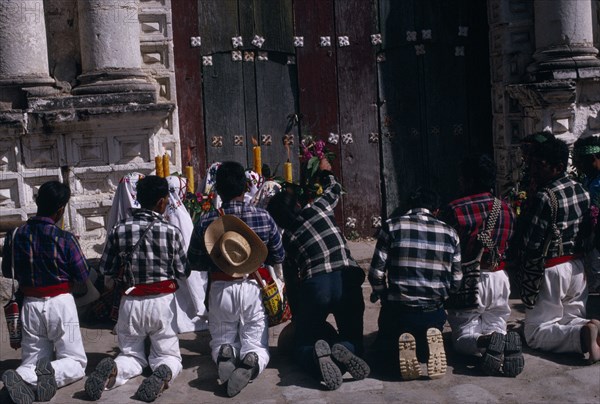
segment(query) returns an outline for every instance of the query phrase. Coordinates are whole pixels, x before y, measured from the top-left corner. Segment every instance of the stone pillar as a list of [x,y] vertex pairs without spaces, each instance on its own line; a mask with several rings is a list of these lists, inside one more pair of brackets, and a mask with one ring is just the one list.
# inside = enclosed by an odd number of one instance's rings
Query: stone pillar
[[73,90],[73,94],[86,94],[132,92],[156,92],[156,87],[141,69],[140,40],[140,27],[138,19],[139,0],[78,0],[78,10],[82,65],[82,73],[78,78],[81,84]]
[[37,89],[48,87],[55,82],[49,75],[47,42],[43,0],[3,0],[0,9],[0,109],[25,108],[26,98],[23,89],[28,87],[33,93]]
[[594,48],[593,40],[592,7],[591,0],[535,0],[534,5],[536,51],[534,55],[535,63],[529,68],[532,73],[553,72],[562,72],[555,75],[551,78],[577,78],[583,76],[597,76],[600,72],[600,59],[598,59],[598,49]]

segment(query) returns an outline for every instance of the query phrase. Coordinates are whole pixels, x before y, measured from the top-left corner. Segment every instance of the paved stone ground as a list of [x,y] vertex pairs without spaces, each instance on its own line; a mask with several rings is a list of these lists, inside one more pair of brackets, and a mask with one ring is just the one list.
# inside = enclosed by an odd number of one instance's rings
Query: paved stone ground
[[[267,369],[237,397],[227,398],[216,382],[216,368],[210,358],[208,347],[209,336],[207,332],[181,334],[181,346],[184,370],[171,387],[155,402],[160,403],[247,403],[251,402],[270,403],[300,402],[305,403],[380,403],[399,402],[422,403],[428,402],[445,403],[540,403],[600,403],[600,364],[587,366],[583,355],[571,354],[545,354],[525,348],[525,371],[515,379],[481,376],[466,358],[454,354],[449,344],[449,328],[444,331],[449,364],[447,375],[439,380],[419,380],[403,382],[396,377],[383,374],[374,362],[371,352],[367,351],[367,358],[373,369],[371,376],[363,381],[352,381],[347,373],[341,388],[332,392],[322,390],[319,384],[301,370],[277,348],[278,337],[284,326],[271,328],[270,344],[272,348],[272,357]],[[103,357],[117,354],[117,342],[108,325],[83,324],[82,330],[88,355],[88,375]],[[118,403],[139,402],[132,398],[143,378],[139,376],[118,389],[104,392],[100,403]],[[3,316],[0,316],[0,373],[19,364],[20,352],[9,348]],[[370,289],[365,282],[364,293],[367,304],[365,315],[365,335],[367,346],[374,341],[379,304],[371,304],[368,300]],[[80,403],[86,401],[82,380],[59,390],[52,403]],[[374,241],[350,243],[354,255],[363,268],[367,269],[374,246]],[[518,331],[521,327],[524,310],[517,300],[512,300],[513,312],[509,326]],[[591,316],[600,319],[600,296],[590,296],[588,305]],[[0,403],[8,402],[6,396],[0,394]]]

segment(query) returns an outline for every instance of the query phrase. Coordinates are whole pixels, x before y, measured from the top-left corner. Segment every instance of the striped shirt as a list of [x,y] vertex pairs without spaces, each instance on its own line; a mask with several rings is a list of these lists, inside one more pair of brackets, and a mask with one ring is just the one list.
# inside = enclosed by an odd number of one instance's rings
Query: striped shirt
[[186,272],[187,260],[184,247],[183,236],[178,228],[168,223],[160,213],[141,208],[132,210],[133,216],[120,221],[108,235],[106,245],[99,266],[101,272],[108,276],[117,277],[119,272],[120,264],[119,253],[131,251],[149,225],[155,220],[157,221],[139,244],[137,252],[133,254],[131,268],[134,276],[133,284],[147,284],[179,278],[186,278],[190,273]]
[[462,278],[460,244],[458,236],[454,229],[436,218],[426,209],[420,208],[409,210],[405,215],[388,219],[380,231],[369,271],[369,279],[374,291],[391,301],[398,301],[411,308],[439,308],[450,294],[458,290]]
[[[265,209],[260,208],[238,201],[223,202],[222,209],[224,213],[236,216],[242,220],[258,235],[268,248],[268,255],[265,261],[266,264],[271,265],[283,262],[284,256],[284,251],[280,234],[276,224],[272,218]],[[213,263],[207,252],[204,240],[204,234],[209,225],[219,217],[219,211],[211,211],[201,217],[194,229],[190,242],[190,246],[188,250],[188,258],[191,269],[196,270],[214,272],[220,271],[218,267]]]
[[[490,192],[472,195],[455,200],[449,204],[439,218],[451,226],[456,230],[461,241],[461,255],[464,262],[471,262],[476,258],[480,251],[481,245],[477,238],[478,233],[484,230],[485,223],[491,211],[495,198]],[[497,220],[496,225],[491,232],[491,238],[494,242],[499,254],[499,258],[502,259],[507,246],[508,241],[513,234],[515,217],[514,213],[510,207],[504,202],[502,202],[502,207]],[[484,260],[487,253],[487,248],[484,251]]]
[[[23,287],[46,287],[68,282],[85,282],[89,274],[89,269],[80,247],[74,235],[57,227],[52,219],[47,217],[35,216],[28,220],[25,225],[19,227],[15,236],[14,246],[15,266],[15,277]],[[5,277],[11,278],[12,247],[13,248],[12,232],[7,233],[3,250],[2,272]]]
[[[544,187],[539,187],[537,193],[525,212],[519,217],[517,225],[523,230],[519,240],[511,241],[511,248],[516,248],[516,255],[522,259],[527,260],[538,258],[542,255],[543,245],[551,226],[551,208],[549,195],[542,190],[549,187],[554,193],[558,201],[556,223],[562,237],[563,255],[570,255],[577,252],[576,238],[580,229],[583,218],[590,206],[590,198],[588,192],[578,183],[564,175],[552,181]],[[557,242],[551,242],[548,258],[559,256],[559,247]]]
[[315,199],[313,203],[303,208],[300,212],[292,228],[283,233],[284,244],[288,258],[292,264],[298,268],[298,277],[303,280],[311,278],[320,273],[328,273],[350,267],[360,268],[351,255],[341,231],[335,223],[334,208],[339,200],[342,188],[333,175],[328,175],[324,181],[327,185],[322,195]]

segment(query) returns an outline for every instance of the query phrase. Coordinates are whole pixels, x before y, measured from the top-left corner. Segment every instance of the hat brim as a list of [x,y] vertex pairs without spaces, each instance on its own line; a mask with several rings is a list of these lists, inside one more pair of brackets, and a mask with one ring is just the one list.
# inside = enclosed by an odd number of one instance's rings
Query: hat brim
[[[262,240],[244,221],[237,217],[232,215],[223,215],[218,218],[207,227],[204,237],[205,244],[208,254],[218,268],[225,273],[233,277],[241,277],[255,272],[268,256],[268,250],[265,244]],[[250,246],[251,252],[250,257],[243,264],[236,266],[230,264],[222,255],[218,247],[218,243],[223,234],[229,231],[237,232],[247,241]]]

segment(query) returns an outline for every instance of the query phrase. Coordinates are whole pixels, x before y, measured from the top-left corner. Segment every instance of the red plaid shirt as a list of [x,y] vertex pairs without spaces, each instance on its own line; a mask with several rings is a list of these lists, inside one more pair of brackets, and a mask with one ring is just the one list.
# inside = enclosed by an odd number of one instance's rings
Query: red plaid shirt
[[[445,208],[441,216],[441,219],[456,229],[460,239],[462,259],[464,263],[475,259],[480,250],[481,246],[477,239],[477,234],[484,229],[485,221],[491,211],[494,199],[494,196],[490,192],[472,195],[454,200]],[[503,259],[507,244],[514,231],[515,215],[511,208],[503,201],[502,206],[496,226],[492,233],[492,237],[498,250],[499,256]]]

